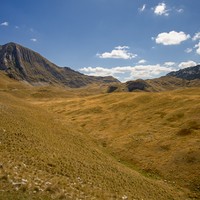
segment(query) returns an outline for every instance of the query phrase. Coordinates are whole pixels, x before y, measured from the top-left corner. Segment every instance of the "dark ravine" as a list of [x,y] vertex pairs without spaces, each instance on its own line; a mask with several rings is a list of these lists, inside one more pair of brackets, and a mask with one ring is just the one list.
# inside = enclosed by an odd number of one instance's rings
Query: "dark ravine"
[[54,64],[42,56],[38,53],[33,51],[18,44],[14,43],[8,43],[0,47],[0,70],[5,71],[7,75],[11,78],[21,81],[25,81],[33,85],[48,84],[67,86],[74,88],[85,86],[89,84],[98,83],[115,83],[120,81],[110,76],[106,77],[102,77],[88,76],[75,71],[68,67],[60,67]]

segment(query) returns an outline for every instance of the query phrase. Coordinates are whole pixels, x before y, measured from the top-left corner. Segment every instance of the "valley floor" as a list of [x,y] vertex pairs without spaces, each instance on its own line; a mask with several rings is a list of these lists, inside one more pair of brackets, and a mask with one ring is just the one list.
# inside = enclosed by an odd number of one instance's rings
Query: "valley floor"
[[2,76],[0,83],[0,192],[0,199],[106,199],[168,200],[172,199],[177,200],[196,199],[200,198],[200,97],[200,88],[194,88],[158,93],[120,93],[106,94],[96,88],[65,90],[61,88],[45,87],[32,87],[13,81]]

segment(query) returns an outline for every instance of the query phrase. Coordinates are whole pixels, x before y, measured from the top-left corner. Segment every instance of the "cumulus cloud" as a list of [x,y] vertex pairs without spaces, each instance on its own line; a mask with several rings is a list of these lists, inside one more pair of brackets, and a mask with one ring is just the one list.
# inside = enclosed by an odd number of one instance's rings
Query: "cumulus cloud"
[[143,60],[139,60],[138,63],[139,64],[143,64],[147,62],[146,60],[142,59]]
[[185,34],[185,33],[181,31],[181,32],[172,31],[168,33],[166,32],[165,32],[158,34],[158,35],[155,40],[157,44],[170,45],[177,45],[186,40],[190,38],[190,35],[189,34]]
[[9,24],[9,23],[5,21],[6,22],[1,23],[0,25],[3,26],[8,26]]
[[103,59],[107,58],[122,59],[131,59],[136,57],[138,55],[136,54],[135,54],[128,52],[129,47],[127,46],[116,46],[118,47],[114,47],[116,48],[110,52],[105,52],[101,54],[95,54],[100,58],[105,58]]
[[83,67],[85,68],[81,68],[80,71],[89,75],[96,76],[113,76],[117,73],[115,70],[115,72],[108,68],[98,67],[93,67],[95,68],[91,67]]
[[188,48],[186,49],[185,50],[186,53],[191,53],[192,52],[192,48]]
[[37,40],[38,39],[34,38],[29,39],[33,42],[37,42]]
[[159,65],[161,64],[158,64],[154,65],[138,65],[132,68],[131,73],[131,77],[134,79],[142,78],[143,79],[151,78],[160,76],[161,74],[170,72],[171,70],[172,72],[172,68],[164,66]]
[[140,8],[138,10],[141,12],[145,11],[146,7],[146,4],[142,4],[144,5]]
[[195,45],[194,49],[195,48],[197,48],[196,51],[196,53],[200,55],[200,40],[199,43]]
[[194,41],[198,40],[199,38],[200,40],[200,32],[199,32],[195,33],[195,34],[192,39]]
[[89,75],[100,76],[111,76],[118,77],[123,75],[127,75],[126,76],[123,80],[120,81],[127,80],[136,79],[140,78],[144,79],[158,77],[163,74],[170,72],[174,70],[175,69],[171,67],[158,64],[154,65],[145,65],[127,66],[115,67],[111,68],[97,67],[85,67],[80,69],[80,71]]
[[180,69],[181,67],[181,69],[193,66],[196,66],[198,64],[196,62],[189,60],[191,61],[182,62],[178,65]]
[[[180,8],[174,7],[176,6],[171,7],[166,4],[167,3],[162,2],[158,3],[154,8],[153,6],[151,9],[156,16],[168,16],[172,13],[175,14],[179,13],[177,14],[180,14],[184,12],[184,9],[179,7]],[[141,8],[137,9],[141,12],[144,12],[142,11],[146,10],[146,5],[144,4]]]
[[161,17],[161,15],[168,16],[169,14],[169,10],[167,10],[167,7],[165,3],[160,3],[154,8],[154,12],[156,15],[160,15]]

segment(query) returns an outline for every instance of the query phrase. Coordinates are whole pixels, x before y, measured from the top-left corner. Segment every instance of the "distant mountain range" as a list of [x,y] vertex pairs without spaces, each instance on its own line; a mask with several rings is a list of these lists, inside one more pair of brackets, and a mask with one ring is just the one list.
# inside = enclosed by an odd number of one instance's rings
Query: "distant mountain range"
[[67,86],[74,88],[85,86],[89,84],[96,83],[116,83],[120,81],[110,76],[106,77],[102,77],[88,76],[75,71],[68,67],[59,67],[37,53],[16,43],[8,43],[0,47],[0,70],[2,70],[11,78],[22,81],[25,81],[33,85],[38,85],[49,84]]
[[171,76],[184,79],[189,80],[200,79],[200,65],[197,65],[197,66],[185,68],[178,71],[168,73],[166,76]]
[[51,84],[54,85],[67,86],[72,88],[76,88],[84,86],[95,83],[109,83],[108,92],[125,91],[131,92],[134,91],[158,91],[171,90],[176,89],[182,87],[187,87],[200,86],[200,65],[179,70],[180,71],[170,72],[165,76],[158,78],[153,79],[145,80],[140,79],[123,83],[111,76],[105,77],[88,76],[76,71],[75,71],[68,67],[60,67],[54,64],[36,52],[15,43],[9,43],[4,45],[0,46],[0,70],[4,71],[9,77],[16,80],[28,82],[32,85],[47,85]]
[[129,92],[136,91],[143,91],[154,92],[159,91],[172,90],[184,87],[199,87],[200,85],[200,65],[196,65],[198,66],[191,67],[168,73],[167,75],[162,77],[153,79],[145,80],[140,79],[132,81],[129,81],[125,83],[115,84],[110,85],[108,88],[108,92],[114,92],[125,91]]

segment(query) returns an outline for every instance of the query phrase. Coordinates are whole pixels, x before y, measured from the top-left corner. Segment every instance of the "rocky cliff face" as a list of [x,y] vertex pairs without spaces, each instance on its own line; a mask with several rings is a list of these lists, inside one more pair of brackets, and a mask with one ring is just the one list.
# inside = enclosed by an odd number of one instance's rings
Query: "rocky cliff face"
[[0,47],[0,69],[6,72],[8,76],[17,80],[26,81],[32,84],[43,84],[45,83],[50,84],[54,84],[63,85],[75,88],[84,86],[88,84],[95,83],[100,83],[119,82],[118,80],[112,77],[97,77],[89,76],[82,74],[67,67],[59,67],[46,59],[39,54],[29,49],[17,44],[13,43],[8,43]]

